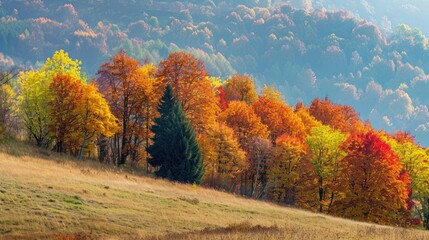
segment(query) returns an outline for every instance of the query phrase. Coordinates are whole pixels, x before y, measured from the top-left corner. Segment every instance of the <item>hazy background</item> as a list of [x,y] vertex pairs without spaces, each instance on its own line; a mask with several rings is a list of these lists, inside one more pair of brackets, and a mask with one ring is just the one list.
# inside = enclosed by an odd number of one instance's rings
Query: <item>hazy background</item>
[[328,97],[334,102],[351,105],[359,111],[362,119],[369,119],[374,127],[391,131],[402,130],[411,132],[423,146],[429,146],[429,45],[425,34],[429,31],[428,3],[422,0],[410,1],[393,0],[365,1],[338,0],[300,1],[240,0],[233,1],[213,0],[172,1],[98,0],[78,1],[0,0],[0,65],[8,66],[15,65],[27,68],[37,67],[58,49],[64,49],[74,58],[80,59],[89,78],[95,77],[98,67],[119,49],[125,49],[128,54],[142,61],[147,60],[156,63],[173,51],[185,50],[204,60],[210,73],[224,79],[237,72],[251,74],[259,87],[272,84],[282,91],[289,104],[293,105],[300,101],[308,104],[316,97]]
[[391,30],[391,28],[400,24],[406,24],[421,29],[426,35],[429,31],[429,1],[425,0],[347,0],[293,0],[289,1],[273,1],[273,3],[289,2],[294,6],[298,8],[309,9],[320,9],[324,8],[328,10],[337,10],[341,9],[348,10],[354,13],[355,15],[373,22],[379,25],[385,30]]

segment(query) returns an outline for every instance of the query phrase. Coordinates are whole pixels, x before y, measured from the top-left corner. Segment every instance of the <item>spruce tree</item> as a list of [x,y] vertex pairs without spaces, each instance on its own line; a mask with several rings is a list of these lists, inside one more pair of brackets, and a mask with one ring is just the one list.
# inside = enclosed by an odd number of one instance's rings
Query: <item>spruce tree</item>
[[167,85],[158,107],[160,117],[154,119],[155,124],[151,128],[154,134],[153,140],[153,144],[146,149],[151,156],[148,163],[159,169],[154,173],[159,177],[166,178],[175,181],[190,183],[199,183],[203,175],[203,165],[201,152],[196,139],[194,130],[190,123],[185,116],[182,108],[175,97],[171,86]]

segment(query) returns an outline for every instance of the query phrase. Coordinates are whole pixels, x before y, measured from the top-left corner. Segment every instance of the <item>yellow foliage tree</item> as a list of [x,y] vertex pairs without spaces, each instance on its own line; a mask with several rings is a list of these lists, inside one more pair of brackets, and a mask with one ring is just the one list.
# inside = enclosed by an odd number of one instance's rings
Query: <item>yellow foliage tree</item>
[[60,73],[65,74],[84,81],[80,69],[81,62],[77,60],[72,60],[65,51],[61,50],[54,53],[53,57],[47,59],[43,67],[37,71],[29,71],[21,72],[18,77],[18,84],[17,101],[19,112],[28,131],[31,137],[35,139],[37,146],[49,147],[50,143],[50,134],[49,130],[50,122],[50,107],[48,103],[52,97],[50,92],[49,87],[55,76]]
[[279,137],[276,141],[276,145],[273,158],[270,162],[268,171],[269,189],[269,195],[273,200],[291,205],[295,205],[298,197],[297,191],[300,178],[300,166],[303,158],[306,152],[306,146],[298,139],[285,134]]
[[310,199],[310,201],[317,201],[319,206],[319,212],[329,212],[335,197],[335,193],[333,190],[333,186],[337,181],[340,170],[340,162],[345,155],[345,152],[339,147],[346,140],[346,135],[341,133],[339,130],[335,130],[327,126],[312,128],[311,134],[305,139],[309,149],[309,155],[310,161],[314,167],[317,176],[318,188],[313,191],[318,191],[317,199]]
[[301,120],[305,128],[305,132],[308,136],[311,132],[313,128],[322,126],[322,123],[315,118],[309,113],[308,109],[302,108],[295,110],[295,113]]
[[118,121],[114,115],[111,112],[106,100],[104,98],[95,85],[91,83],[85,86],[83,90],[83,95],[82,104],[79,108],[80,115],[79,116],[80,120],[79,129],[80,136],[79,137],[81,145],[80,154],[80,158],[82,158],[85,149],[87,145],[89,145],[88,149],[94,148],[96,139],[97,136],[102,135],[110,137],[120,130],[119,128]]
[[11,87],[11,86],[7,84],[2,84],[4,85],[0,85],[0,141],[4,138],[4,134],[11,128],[12,118],[14,114],[14,106],[15,102],[14,99],[15,93]]
[[248,164],[247,163],[245,152],[241,149],[237,140],[234,135],[234,131],[229,127],[223,124],[219,124],[199,137],[199,141],[202,151],[204,161],[205,171],[204,181],[208,186],[226,189],[232,191],[236,185],[236,180],[240,173],[246,169]]

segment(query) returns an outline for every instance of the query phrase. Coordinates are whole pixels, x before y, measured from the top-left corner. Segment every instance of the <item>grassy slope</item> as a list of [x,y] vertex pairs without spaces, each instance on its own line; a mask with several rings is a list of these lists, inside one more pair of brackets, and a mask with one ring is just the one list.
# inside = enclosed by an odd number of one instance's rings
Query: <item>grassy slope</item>
[[[429,232],[386,227],[351,221],[289,208],[282,207],[267,203],[245,199],[221,192],[138,176],[105,167],[96,163],[75,161],[53,154],[47,156],[36,149],[19,144],[13,145],[0,145],[0,239],[26,238],[30,239],[52,237],[58,234],[90,233],[104,239],[112,239],[143,238],[151,236],[155,239],[169,233],[165,238],[206,239],[265,239],[270,238],[287,239],[429,239]],[[239,232],[228,230],[227,225],[243,223],[253,226],[258,225],[272,228],[250,228],[245,224],[233,228]],[[210,231],[203,228],[216,229]]]

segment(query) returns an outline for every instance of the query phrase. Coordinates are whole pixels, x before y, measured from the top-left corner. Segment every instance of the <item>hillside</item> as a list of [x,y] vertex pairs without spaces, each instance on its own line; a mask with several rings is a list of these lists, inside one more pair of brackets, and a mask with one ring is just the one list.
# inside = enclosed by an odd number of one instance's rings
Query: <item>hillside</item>
[[429,6],[427,1],[423,0],[415,0],[411,1],[403,0],[386,0],[370,1],[362,0],[358,1],[352,0],[308,0],[304,1],[298,0],[285,0],[282,2],[289,2],[297,7],[304,8],[320,9],[324,8],[333,10],[344,9],[351,11],[362,18],[367,19],[380,25],[383,26],[384,30],[388,32],[392,30],[391,27],[400,24],[405,24],[420,28],[426,35],[429,31],[429,27],[424,23],[429,16],[427,11],[424,10]]
[[[0,65],[16,65],[28,68],[38,66],[56,50],[63,49],[73,57],[81,60],[89,78],[94,77],[101,63],[120,49],[124,49],[133,57],[139,60],[157,63],[171,52],[182,50],[190,52],[205,62],[211,75],[225,79],[237,72],[249,74],[256,79],[258,87],[273,84],[280,90],[291,105],[301,101],[307,104],[316,97],[323,98],[327,96],[335,102],[352,106],[361,114],[361,119],[369,119],[374,127],[392,132],[398,130],[410,132],[424,146],[429,146],[429,103],[426,92],[429,82],[429,54],[428,39],[417,27],[425,22],[424,5],[419,1],[398,0],[391,4],[384,1],[337,1],[317,1],[312,10],[304,11],[276,1],[228,1],[218,0],[196,1],[113,1],[109,0],[89,1],[40,1],[24,0],[20,1],[2,0],[0,7]],[[384,12],[389,18],[383,22]],[[325,7],[329,10],[320,10],[319,6]],[[409,5],[405,2],[418,2]],[[401,23],[413,24],[408,26]]]
[[78,161],[16,143],[0,146],[0,239],[44,239],[48,238],[69,239],[74,236],[91,238],[116,239],[139,239],[144,238],[161,239],[289,239],[429,239],[429,233],[416,230],[409,230],[355,222],[351,221],[247,199],[217,191],[138,176],[122,169],[115,169],[89,161]]

